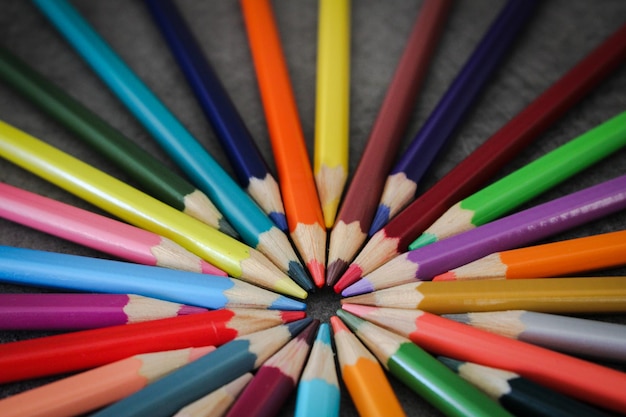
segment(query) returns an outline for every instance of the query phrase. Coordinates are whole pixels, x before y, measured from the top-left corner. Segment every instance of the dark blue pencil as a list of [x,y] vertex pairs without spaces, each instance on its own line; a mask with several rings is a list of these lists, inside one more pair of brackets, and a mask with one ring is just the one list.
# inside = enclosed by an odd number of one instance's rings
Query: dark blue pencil
[[144,417],[171,416],[176,413],[179,409],[230,382],[242,375],[260,367],[263,362],[277,351],[312,322],[309,317],[286,325],[282,325],[241,337],[223,345],[209,354],[183,367],[135,393],[93,415],[93,417]]
[[437,155],[458,127],[470,108],[474,105],[481,92],[508,51],[513,42],[531,16],[537,4],[537,0],[509,0],[497,17],[457,76],[388,176],[379,205],[369,232],[369,236],[373,235],[414,198],[418,183]]
[[231,163],[239,182],[242,186],[282,231],[286,232],[288,228],[279,187],[271,171],[255,143],[253,138],[208,59],[175,4],[170,0],[146,0],[146,4],[201,105]]

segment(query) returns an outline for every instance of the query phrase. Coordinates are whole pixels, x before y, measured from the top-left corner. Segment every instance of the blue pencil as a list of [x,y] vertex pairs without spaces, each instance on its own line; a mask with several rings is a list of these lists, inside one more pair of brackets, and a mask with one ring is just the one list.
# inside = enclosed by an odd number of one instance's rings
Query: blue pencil
[[79,13],[65,0],[34,0],[35,4],[100,77],[173,159],[199,189],[205,192],[240,235],[245,243],[263,253],[294,280],[307,291],[312,289],[313,285],[286,236],[226,172],[155,95],[121,59]]
[[392,169],[387,179],[380,202],[369,232],[369,236],[373,235],[414,198],[418,183],[437,155],[453,134],[470,108],[474,105],[481,92],[506,54],[514,40],[530,17],[538,2],[534,0],[509,0],[495,20],[442,98],[411,142],[405,152]]
[[223,345],[214,351],[188,365],[182,367],[134,394],[96,413],[92,417],[147,417],[170,416],[174,414],[182,407],[196,400],[230,382],[244,374],[260,367],[263,362],[277,351],[313,321],[309,317],[298,321],[241,337]]
[[203,109],[231,163],[240,184],[260,206],[283,232],[287,232],[288,228],[280,191],[277,182],[255,143],[253,138],[242,119],[208,59],[203,53],[198,42],[174,3],[170,0],[146,0],[147,5],[155,21],[163,34]]
[[58,288],[100,293],[124,293],[141,295],[173,302],[214,309],[240,307],[250,307],[286,310],[304,310],[307,306],[303,303],[236,279],[110,260],[5,246],[0,246],[0,281],[16,284]]
[[318,333],[306,366],[302,374],[298,387],[295,413],[295,417],[323,416],[328,417],[338,417],[340,408],[340,392],[331,343],[330,331],[328,323],[322,323],[319,328]]

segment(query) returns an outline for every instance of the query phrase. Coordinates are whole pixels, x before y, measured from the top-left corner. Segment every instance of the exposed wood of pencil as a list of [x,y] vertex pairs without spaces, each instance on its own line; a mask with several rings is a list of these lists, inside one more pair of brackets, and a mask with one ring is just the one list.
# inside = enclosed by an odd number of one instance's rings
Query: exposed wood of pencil
[[226,276],[225,272],[207,262],[171,240],[134,226],[33,193],[0,182],[0,216],[15,222],[115,256],[119,258],[137,263],[210,274]]
[[247,386],[226,414],[226,417],[259,417],[276,415],[295,388],[309,352],[319,323],[315,319],[312,323],[272,356],[266,360],[256,373],[254,378]]
[[624,24],[538,97],[434,185],[403,210],[382,229],[375,234],[361,251],[342,278],[342,283],[335,290],[339,292],[380,266],[408,249],[409,244],[422,233],[453,204],[479,189],[522,150],[533,142],[543,132],[618,67],[626,57],[626,24]]
[[94,414],[94,417],[149,417],[170,416],[186,405],[245,374],[259,368],[264,362],[299,333],[310,323],[312,319],[304,319],[299,321],[243,336],[221,346],[209,354],[171,373],[132,395],[125,398]]
[[85,414],[119,400],[133,393],[178,368],[216,349],[212,347],[187,348],[178,350],[143,354],[124,359],[23,392],[0,401],[0,413],[5,417],[60,417]]
[[9,293],[0,295],[0,330],[78,330],[119,325],[199,313],[208,311],[207,309],[130,294],[93,294],[71,293],[64,294],[54,293]]
[[74,133],[75,137],[86,143],[119,167],[145,191],[166,203],[232,236],[237,234],[206,195],[186,180],[178,175],[107,122],[61,89],[4,49],[0,48],[0,76],[14,88],[68,129]]
[[[371,130],[360,160],[340,206],[330,238],[327,282],[331,285],[337,281],[366,239],[384,184],[385,179],[392,164],[409,121],[416,98],[427,73],[431,59],[451,6],[451,1],[426,0],[417,13],[403,52]],[[349,239],[344,239],[346,232],[350,234]]]
[[228,410],[252,378],[252,374],[248,372],[222,387],[184,407],[175,414],[174,417],[222,417]]
[[285,312],[250,309],[222,309],[198,314],[68,333],[2,344],[0,346],[0,364],[5,370],[0,377],[1,383],[75,371],[106,364],[137,354],[176,349],[192,346],[219,346],[237,337],[303,318],[305,314],[301,312]]
[[439,360],[459,374],[463,378],[485,392],[489,397],[498,402],[515,415],[525,415],[539,417],[562,417],[580,415],[592,417],[608,417],[605,413],[588,405],[554,391],[512,372],[467,362],[457,361],[453,359],[440,357]]
[[432,281],[449,280],[490,279],[509,279],[553,277],[603,269],[609,269],[626,264],[626,231],[619,231],[557,242],[494,253],[435,277]]
[[619,324],[530,311],[514,310],[449,315],[445,317],[494,333],[562,352],[603,361],[609,361],[626,362],[626,326]]
[[185,75],[224,149],[241,185],[261,207],[282,231],[288,231],[280,191],[272,173],[217,74],[174,2],[167,0],[148,0],[147,5]]
[[395,308],[378,308],[344,303],[343,308],[356,315],[411,339],[415,343],[432,353],[488,366],[509,370],[564,394],[603,408],[608,407],[615,410],[624,409],[623,387],[626,374],[616,370],[548,349],[505,337],[453,321],[422,310],[411,310]]
[[305,298],[308,294],[260,252],[225,234],[171,207],[111,176],[5,123],[0,121],[0,156],[60,187],[130,223],[170,239],[233,276],[257,285],[280,292],[284,291],[295,297]]
[[341,299],[346,303],[423,310],[438,314],[520,309],[551,313],[593,313],[626,312],[626,277],[580,277],[552,279],[516,280],[491,280],[426,282],[410,283],[352,297]]
[[325,283],[326,247],[326,232],[323,216],[307,151],[306,145],[277,27],[270,2],[266,0],[242,0],[241,6],[267,123],[278,174],[291,236],[313,278],[316,286],[320,287]]

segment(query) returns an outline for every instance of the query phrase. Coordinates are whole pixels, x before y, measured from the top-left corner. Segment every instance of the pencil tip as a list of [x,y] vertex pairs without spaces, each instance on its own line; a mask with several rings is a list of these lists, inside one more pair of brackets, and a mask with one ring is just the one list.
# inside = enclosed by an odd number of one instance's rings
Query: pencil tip
[[222,218],[218,220],[218,230],[223,233],[234,238],[238,239],[241,237],[240,236],[236,230],[227,222],[225,218]]
[[313,322],[313,318],[308,317],[294,322],[292,322],[286,325],[288,330],[292,336],[292,337],[297,335],[298,334],[303,330],[310,324]]
[[306,312],[304,311],[280,311],[280,316],[283,323],[288,323],[300,320],[305,318],[306,316]]
[[307,267],[311,273],[315,284],[319,289],[324,285],[325,281],[325,272],[324,265],[319,262],[315,260],[312,260],[307,263]]
[[358,281],[362,276],[362,270],[359,266],[355,264],[351,264],[347,269],[343,275],[334,286],[335,293],[339,293],[347,287],[352,284]]
[[273,291],[286,295],[294,297],[301,299],[306,299],[308,295],[307,291],[301,288],[296,282],[289,278],[285,276],[285,277],[276,281],[273,286]]
[[390,212],[390,208],[384,204],[380,204],[378,207],[371,225],[370,229],[368,233],[368,237],[371,237],[389,222]]
[[287,272],[288,276],[290,277],[305,290],[308,292],[314,290],[315,287],[305,268],[299,262],[293,261],[289,261],[289,268]]
[[326,282],[328,286],[333,286],[339,278],[348,267],[348,263],[341,259],[336,259],[330,263],[327,269],[327,273]]
[[289,230],[285,214],[284,213],[276,212],[272,212],[268,214],[268,216],[272,221],[282,232],[287,233],[288,233]]
[[371,312],[378,309],[377,307],[361,305],[359,304],[343,303],[341,307],[343,310],[347,311],[356,316],[362,318]]
[[437,239],[436,235],[428,233],[424,233],[421,235],[414,241],[409,245],[409,250],[414,250],[419,248],[436,242],[438,240]]
[[456,280],[456,276],[454,272],[450,271],[447,272],[436,276],[431,280],[434,281],[452,281]]
[[371,283],[367,279],[363,278],[345,289],[341,293],[343,297],[349,297],[359,295],[366,293],[373,292],[375,289]]
[[306,304],[302,302],[283,296],[281,296],[275,300],[268,309],[278,310],[293,311],[302,311],[306,310]]

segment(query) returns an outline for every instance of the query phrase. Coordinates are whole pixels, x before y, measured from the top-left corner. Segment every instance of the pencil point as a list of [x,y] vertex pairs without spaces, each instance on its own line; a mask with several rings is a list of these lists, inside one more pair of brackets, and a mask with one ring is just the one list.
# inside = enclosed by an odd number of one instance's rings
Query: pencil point
[[306,304],[302,302],[289,298],[285,296],[281,296],[275,300],[269,308],[273,310],[296,311],[302,311],[306,310]]
[[414,241],[409,245],[409,250],[414,250],[421,247],[434,243],[437,241],[437,236],[433,234],[428,233],[424,233],[421,235]]
[[356,304],[348,303],[343,303],[341,307],[343,310],[347,311],[356,316],[363,318],[370,312],[373,310],[377,310],[377,308],[375,307]]
[[390,216],[390,208],[384,204],[380,204],[378,207],[371,225],[370,229],[368,233],[368,237],[372,236],[389,222]]
[[267,215],[272,221],[282,232],[287,233],[288,233],[289,230],[285,214],[284,213],[276,212],[271,212]]
[[363,278],[350,286],[343,290],[341,294],[345,297],[349,297],[363,294],[373,292],[375,289],[371,283],[367,279]]
[[314,290],[315,287],[305,268],[300,263],[292,260],[289,264],[289,268],[287,272],[288,276],[290,277],[305,290],[308,292]]
[[280,314],[283,323],[288,323],[300,320],[305,318],[306,316],[306,312],[304,311],[281,311]]
[[316,286],[320,288],[324,285],[325,281],[325,270],[324,265],[316,260],[312,260],[307,263],[307,267],[311,273]]
[[339,278],[343,272],[347,269],[349,264],[345,260],[339,259],[335,259],[337,260],[332,261],[328,267],[326,272],[327,276],[326,278],[326,282],[328,286],[333,286]]
[[295,297],[301,299],[306,299],[308,295],[307,291],[302,288],[292,280],[286,277],[276,281],[273,286],[273,290],[279,293]]
[[335,285],[334,289],[336,293],[339,293],[347,287],[352,284],[358,281],[362,276],[362,270],[359,266],[355,264],[351,264],[343,275]]
[[436,276],[431,280],[433,281],[455,281],[456,279],[456,275],[454,274],[455,273],[450,271]]
[[240,238],[240,236],[234,228],[227,222],[225,218],[222,218],[218,220],[218,230],[223,233],[234,238]]

